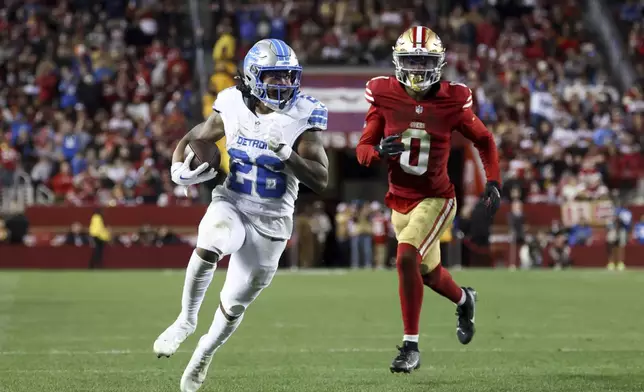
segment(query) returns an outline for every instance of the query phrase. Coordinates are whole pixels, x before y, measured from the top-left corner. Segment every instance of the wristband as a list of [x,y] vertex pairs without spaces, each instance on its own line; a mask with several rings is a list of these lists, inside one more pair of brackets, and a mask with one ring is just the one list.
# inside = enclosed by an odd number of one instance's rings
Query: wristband
[[285,161],[289,159],[293,151],[291,147],[288,145],[284,144],[279,150],[275,152],[276,155],[280,160]]

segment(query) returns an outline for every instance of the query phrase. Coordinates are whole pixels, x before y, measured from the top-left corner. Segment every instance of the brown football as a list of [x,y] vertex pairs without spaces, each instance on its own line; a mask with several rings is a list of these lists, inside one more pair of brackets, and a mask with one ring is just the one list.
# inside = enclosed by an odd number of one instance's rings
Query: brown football
[[185,154],[187,156],[190,151],[194,152],[195,156],[192,160],[190,165],[190,169],[193,170],[200,166],[204,162],[208,163],[209,167],[218,170],[220,166],[221,154],[216,144],[212,142],[197,139],[190,142],[186,148]]

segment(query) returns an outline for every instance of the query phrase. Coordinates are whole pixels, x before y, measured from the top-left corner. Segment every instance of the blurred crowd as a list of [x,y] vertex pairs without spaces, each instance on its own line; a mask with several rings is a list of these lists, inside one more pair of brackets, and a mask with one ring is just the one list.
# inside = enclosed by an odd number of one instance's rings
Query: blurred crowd
[[[391,221],[391,210],[376,201],[355,200],[349,203],[340,202],[333,212],[321,201],[303,204],[296,215],[294,234],[291,244],[292,253],[289,257],[293,266],[305,268],[316,267],[342,267],[384,269],[394,265],[397,244]],[[441,239],[441,243],[449,243],[452,239],[452,227],[449,228]],[[444,250],[443,256],[447,256]]]
[[[175,233],[167,226],[155,227],[148,225],[143,225],[137,231],[116,233],[109,235],[107,242],[113,245],[129,247],[132,246],[153,246],[160,247],[170,245],[176,245],[188,243],[188,241]],[[93,245],[94,239],[90,232],[91,227],[85,227],[79,221],[70,226],[67,232],[56,235],[48,241],[51,246],[63,246],[63,245],[80,247]],[[27,239],[27,242],[36,241],[33,237]]]
[[[626,266],[624,262],[626,246],[630,243],[644,245],[644,214],[635,221],[631,212],[623,207],[617,207],[615,213],[604,227],[592,227],[589,222],[582,219],[576,224],[567,227],[558,221],[553,221],[550,228],[546,230],[539,230],[534,233],[527,233],[519,231],[513,231],[519,252],[519,267],[524,268],[531,268],[547,266],[558,268],[564,268],[574,266],[574,261],[571,257],[571,251],[573,247],[588,246],[598,243],[606,246],[607,268],[623,270]],[[551,263],[546,266],[545,259],[546,253]]]
[[[605,196],[607,188],[617,188],[636,202],[644,203],[643,160],[644,132],[644,99],[640,84],[622,94],[611,84],[599,52],[582,23],[581,5],[573,0],[559,1],[493,1],[477,0],[446,2],[400,1],[395,3],[361,0],[345,1],[302,1],[252,2],[240,8],[227,1],[213,1],[213,22],[218,31],[213,53],[215,68],[210,83],[210,92],[204,100],[204,114],[208,113],[218,91],[233,84],[235,64],[255,40],[270,36],[288,40],[303,63],[315,65],[329,64],[391,66],[391,44],[405,27],[414,24],[427,24],[438,32],[448,50],[445,78],[466,83],[474,93],[476,111],[496,136],[507,186],[504,193],[508,200],[514,192],[524,201],[557,203],[565,199],[595,199]],[[632,27],[624,38],[636,64],[640,80],[644,80],[644,70],[641,55],[643,38],[641,24],[642,4],[629,1],[620,8],[620,18]]]
[[[0,187],[13,184],[16,170],[24,170],[34,184],[48,187],[56,201],[72,204],[114,205],[188,203],[199,196],[194,188],[188,191],[171,183],[167,171],[174,142],[200,114],[191,112],[192,104],[202,98],[204,117],[219,91],[234,84],[238,61],[256,40],[270,36],[290,42],[304,65],[347,65],[391,67],[391,43],[408,25],[427,24],[439,33],[448,51],[444,78],[466,83],[473,91],[477,113],[495,135],[500,150],[506,197],[532,203],[601,198],[618,188],[625,199],[644,203],[642,146],[644,142],[644,97],[639,83],[622,94],[611,84],[600,54],[581,19],[581,5],[573,0],[477,0],[443,1],[401,0],[395,3],[375,0],[211,1],[211,32],[213,69],[205,97],[196,97],[191,68],[194,59],[193,28],[185,5],[171,0],[106,0],[98,2],[30,0],[4,2],[0,12]],[[642,1],[611,2],[640,81],[644,80],[642,22]]]
[[10,187],[16,180],[15,173],[18,168],[27,173],[35,185],[44,184],[52,191],[55,201],[76,205],[85,204],[118,205],[140,203],[154,203],[175,197],[174,187],[167,174],[174,140],[186,131],[187,121],[192,117],[191,103],[194,98],[190,65],[194,54],[191,24],[181,4],[171,0],[122,1],[106,0],[100,2],[28,0],[24,1],[4,1],[0,11],[0,187]]

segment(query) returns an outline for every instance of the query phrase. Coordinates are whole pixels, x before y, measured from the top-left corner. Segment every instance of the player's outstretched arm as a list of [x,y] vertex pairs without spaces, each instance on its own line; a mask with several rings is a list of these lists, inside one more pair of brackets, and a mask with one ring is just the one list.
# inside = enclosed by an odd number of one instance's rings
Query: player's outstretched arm
[[174,151],[172,160],[173,164],[179,162],[184,162],[185,158],[185,150],[189,143],[194,140],[206,140],[215,143],[224,137],[224,125],[220,113],[213,111],[213,113],[203,122],[197,125],[188,132],[178,143]]
[[483,201],[486,205],[489,215],[493,216],[499,208],[501,200],[500,193],[500,173],[497,147],[494,138],[492,134],[475,114],[474,114],[469,107],[463,112],[459,130],[467,139],[471,140],[478,151],[486,173],[487,181],[485,188],[484,197]]
[[363,132],[356,148],[356,155],[359,163],[364,166],[370,166],[372,163],[380,160],[381,155],[379,148],[384,135],[384,119],[378,112],[376,107],[372,105],[367,113]]

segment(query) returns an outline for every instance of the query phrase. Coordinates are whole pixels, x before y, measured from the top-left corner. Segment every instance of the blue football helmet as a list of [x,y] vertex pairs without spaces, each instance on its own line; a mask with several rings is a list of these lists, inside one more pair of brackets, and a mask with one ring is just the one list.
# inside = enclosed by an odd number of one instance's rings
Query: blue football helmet
[[288,110],[295,100],[299,92],[302,69],[293,50],[283,41],[276,39],[263,39],[254,44],[245,57],[243,64],[243,82],[249,88],[250,93],[271,109],[278,112]]

